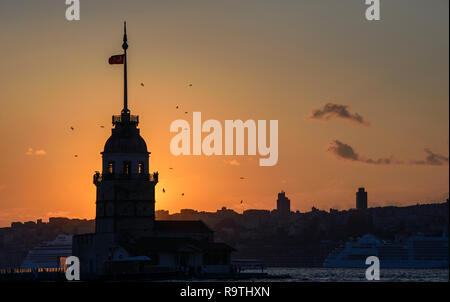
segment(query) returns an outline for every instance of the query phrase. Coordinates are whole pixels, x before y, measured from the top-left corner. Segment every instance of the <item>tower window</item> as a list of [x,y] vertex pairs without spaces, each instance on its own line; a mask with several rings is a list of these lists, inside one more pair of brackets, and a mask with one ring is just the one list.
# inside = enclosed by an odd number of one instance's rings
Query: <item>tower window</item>
[[108,165],[108,173],[110,174],[114,174],[114,162],[109,162]]
[[123,173],[126,175],[130,175],[131,173],[131,162],[127,161],[125,161],[124,164],[123,169]]
[[144,165],[141,161],[138,166],[138,171],[139,175],[145,174],[144,173]]

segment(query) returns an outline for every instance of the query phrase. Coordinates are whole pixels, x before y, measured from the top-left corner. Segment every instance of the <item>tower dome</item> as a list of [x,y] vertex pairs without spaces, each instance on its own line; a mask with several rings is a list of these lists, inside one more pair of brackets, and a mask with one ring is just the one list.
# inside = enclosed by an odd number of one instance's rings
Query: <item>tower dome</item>
[[144,139],[140,135],[139,130],[140,129],[136,128],[137,123],[125,122],[114,122],[116,127],[112,130],[112,134],[106,142],[105,144],[103,153],[148,153],[147,145]]
[[143,138],[139,135],[129,135],[131,136],[115,135],[114,134],[106,141],[104,149],[104,153],[147,153],[147,147],[146,143]]

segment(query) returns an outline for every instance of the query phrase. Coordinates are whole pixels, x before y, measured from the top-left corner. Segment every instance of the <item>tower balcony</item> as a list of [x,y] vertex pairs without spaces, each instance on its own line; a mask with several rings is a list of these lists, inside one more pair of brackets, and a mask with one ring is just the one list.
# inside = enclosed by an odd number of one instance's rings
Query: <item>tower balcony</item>
[[103,181],[117,180],[119,181],[124,180],[122,181],[131,180],[137,180],[148,181],[152,182],[156,184],[158,183],[159,174],[160,173],[156,172],[152,174],[145,173],[141,174],[118,174],[102,173],[96,172],[93,177],[93,184],[97,184]]
[[120,124],[128,123],[133,124],[139,124],[139,116],[135,115],[130,115],[129,113],[127,114],[117,115],[113,115],[112,118],[112,123],[113,125]]

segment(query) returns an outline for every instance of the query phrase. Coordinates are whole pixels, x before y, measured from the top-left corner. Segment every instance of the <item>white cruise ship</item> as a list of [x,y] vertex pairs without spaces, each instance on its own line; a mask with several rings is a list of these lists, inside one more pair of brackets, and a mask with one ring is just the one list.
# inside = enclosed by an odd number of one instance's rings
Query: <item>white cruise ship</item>
[[436,237],[427,237],[420,234],[416,236],[411,237],[403,243],[391,243],[379,240],[373,235],[367,234],[356,241],[349,240],[344,246],[337,248],[330,253],[324,262],[323,267],[344,268],[364,268],[368,266],[365,263],[366,258],[370,256],[378,256],[381,268],[449,268],[449,253],[448,236]]
[[34,248],[29,251],[20,268],[28,269],[29,268],[58,268],[63,267],[65,262],[65,258],[72,255],[72,235],[66,235],[62,234],[58,235],[54,241],[45,242]]

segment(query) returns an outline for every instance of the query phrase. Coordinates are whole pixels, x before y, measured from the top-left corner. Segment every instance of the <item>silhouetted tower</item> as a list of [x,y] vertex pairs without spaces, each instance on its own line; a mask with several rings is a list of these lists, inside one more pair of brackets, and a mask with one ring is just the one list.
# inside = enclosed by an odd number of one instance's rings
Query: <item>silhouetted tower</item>
[[139,116],[130,115],[127,97],[127,36],[125,23],[123,40],[124,88],[124,102],[121,114],[112,117],[113,130],[110,137],[105,144],[102,154],[103,165],[102,173],[98,172],[94,175],[94,183],[97,188],[96,211],[96,234],[103,234],[105,238],[116,241],[128,240],[139,237],[151,235],[152,231],[155,213],[155,186],[158,181],[158,173],[149,174],[149,154],[146,143],[141,136],[138,128]]
[[367,209],[368,204],[367,193],[363,187],[358,189],[358,192],[356,192],[356,209]]
[[281,214],[289,214],[290,212],[290,201],[286,196],[284,191],[280,191],[282,192],[278,193],[277,206],[277,212]]

